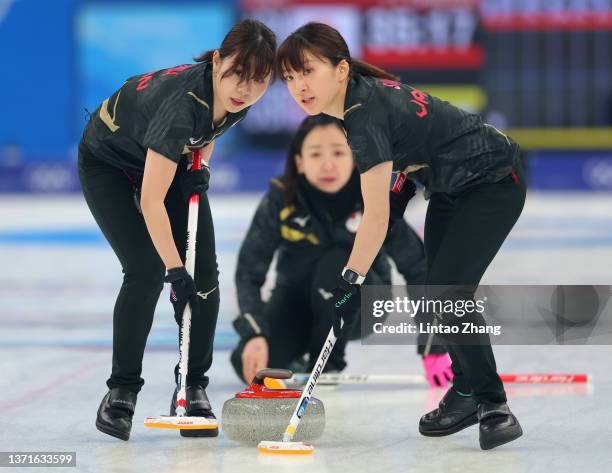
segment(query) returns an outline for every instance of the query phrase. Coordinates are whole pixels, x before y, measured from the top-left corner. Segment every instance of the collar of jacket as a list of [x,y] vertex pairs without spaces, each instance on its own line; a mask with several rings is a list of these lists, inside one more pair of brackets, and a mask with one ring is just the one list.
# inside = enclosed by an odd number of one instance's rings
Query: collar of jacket
[[374,78],[356,73],[354,73],[350,79],[347,88],[347,92],[345,98],[343,114],[344,118],[352,112],[365,106],[372,92]]

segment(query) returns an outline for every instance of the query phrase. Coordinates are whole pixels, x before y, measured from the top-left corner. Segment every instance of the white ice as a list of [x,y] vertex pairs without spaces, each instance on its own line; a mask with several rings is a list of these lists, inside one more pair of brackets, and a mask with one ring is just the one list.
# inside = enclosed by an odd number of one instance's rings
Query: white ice
[[[107,243],[98,239],[95,225],[81,197],[2,197],[0,207],[0,451],[76,451],[78,472],[242,472],[263,468],[281,472],[466,472],[548,472],[603,471],[612,462],[612,350],[611,346],[495,347],[500,372],[588,372],[595,380],[589,388],[508,386],[509,404],[522,423],[525,435],[515,442],[485,453],[479,449],[477,425],[447,438],[424,438],[417,433],[418,417],[435,406],[443,393],[443,389],[362,387],[320,388],[315,394],[325,402],[328,423],[323,437],[315,442],[315,454],[308,459],[259,456],[255,448],[241,446],[223,437],[212,439],[182,439],[177,432],[146,429],[141,422],[147,415],[166,414],[173,388],[172,369],[177,358],[175,325],[165,293],[160,300],[144,361],[145,385],[140,393],[130,442],[123,442],[96,431],[94,424],[96,409],[104,393],[111,363],[112,309],[121,280],[120,268]],[[531,193],[520,221],[481,282],[495,284],[612,284],[612,194],[543,194]],[[229,348],[236,339],[229,324],[237,312],[233,281],[237,250],[259,196],[212,196],[220,270],[222,303],[209,395],[219,417],[223,402],[242,388],[229,363]],[[412,347],[363,346],[354,342],[348,349],[349,372],[390,373],[421,373],[421,364]],[[408,207],[407,219],[421,231],[426,202],[419,200]],[[83,234],[83,241],[65,242],[62,234]]]

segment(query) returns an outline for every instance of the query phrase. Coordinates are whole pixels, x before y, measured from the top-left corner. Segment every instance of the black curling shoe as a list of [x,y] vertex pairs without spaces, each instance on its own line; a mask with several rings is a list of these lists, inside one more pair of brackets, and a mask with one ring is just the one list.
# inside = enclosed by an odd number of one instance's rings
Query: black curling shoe
[[98,430],[102,432],[125,441],[129,440],[132,423],[132,419],[136,404],[137,394],[124,388],[113,388],[104,396],[97,413],[96,426]]
[[[186,416],[200,417],[204,417],[208,419],[216,419],[213,412],[204,387],[200,385],[186,386],[186,401],[187,403]],[[219,432],[217,427],[213,429],[185,429],[179,431],[182,437],[217,437]],[[177,395],[177,390],[175,389],[170,408],[170,415],[175,417],[176,413],[175,407]]]
[[422,416],[419,423],[419,431],[422,435],[434,437],[450,435],[470,426],[478,423],[477,410],[478,412],[478,406],[472,395],[466,396],[461,395],[451,387],[440,402],[438,408]]
[[484,402],[479,404],[478,409],[478,417],[480,424],[479,428],[480,432],[479,436],[480,446],[482,450],[488,450],[512,441],[523,435],[522,429],[517,419],[512,413],[506,403],[496,403]]

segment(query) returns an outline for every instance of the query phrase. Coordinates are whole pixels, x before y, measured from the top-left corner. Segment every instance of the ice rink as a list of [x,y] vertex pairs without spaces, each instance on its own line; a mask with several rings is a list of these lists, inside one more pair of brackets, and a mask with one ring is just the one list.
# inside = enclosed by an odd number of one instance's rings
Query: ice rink
[[[173,389],[172,370],[178,356],[176,327],[165,292],[160,301],[144,360],[145,385],[139,395],[130,442],[123,442],[98,432],[94,425],[97,406],[105,393],[111,362],[112,310],[122,271],[80,197],[0,197],[0,370],[0,446],[2,451],[76,451],[78,472],[237,472],[261,470],[294,472],[491,472],[547,472],[604,471],[612,462],[612,346],[495,347],[499,369],[503,372],[587,372],[595,379],[588,387],[554,386],[508,386],[509,404],[522,424],[525,436],[510,444],[485,453],[479,449],[477,425],[446,438],[424,438],[416,431],[419,416],[436,406],[443,389],[350,386],[318,389],[315,395],[325,401],[327,424],[324,436],[315,442],[315,454],[307,459],[260,456],[255,448],[241,446],[221,436],[214,439],[182,439],[177,432],[147,429],[141,423],[147,415],[166,414]],[[530,193],[522,218],[481,282],[489,284],[612,284],[612,194]],[[229,323],[238,312],[232,283],[237,251],[259,196],[211,196],[221,277],[221,311],[215,344],[216,348],[208,394],[219,418],[223,402],[243,388],[229,365],[229,351],[236,339]],[[421,373],[421,363],[412,347],[376,347],[351,343],[348,350],[348,372],[391,373]],[[420,197],[409,205],[406,218],[421,232],[426,203]]]

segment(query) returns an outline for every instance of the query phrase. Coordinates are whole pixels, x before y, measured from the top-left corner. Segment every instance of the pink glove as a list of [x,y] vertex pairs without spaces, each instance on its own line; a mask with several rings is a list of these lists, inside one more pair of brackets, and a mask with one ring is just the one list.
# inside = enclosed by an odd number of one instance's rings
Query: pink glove
[[430,354],[422,358],[425,374],[425,376],[431,387],[446,387],[453,379],[453,373],[451,369],[451,361],[448,354]]

